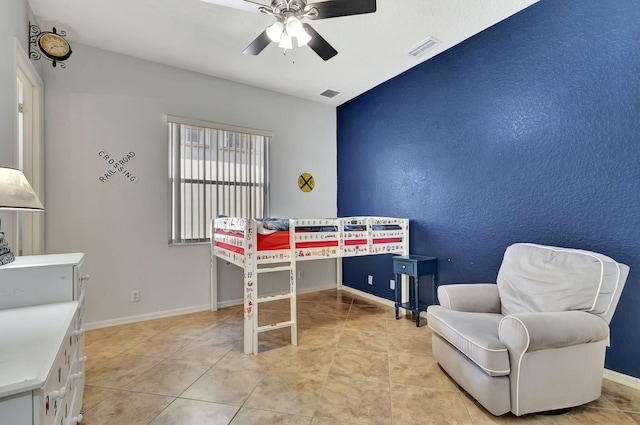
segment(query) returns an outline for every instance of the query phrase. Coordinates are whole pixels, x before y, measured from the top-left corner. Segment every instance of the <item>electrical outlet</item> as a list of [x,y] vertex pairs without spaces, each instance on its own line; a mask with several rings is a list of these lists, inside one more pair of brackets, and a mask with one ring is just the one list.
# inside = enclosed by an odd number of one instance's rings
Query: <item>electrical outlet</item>
[[367,281],[369,285],[373,285],[373,275],[368,275],[368,279]]
[[395,289],[395,280],[391,279],[390,282],[390,289],[393,290]]
[[140,300],[140,294],[139,290],[133,290],[131,294],[131,301],[134,302],[139,302]]

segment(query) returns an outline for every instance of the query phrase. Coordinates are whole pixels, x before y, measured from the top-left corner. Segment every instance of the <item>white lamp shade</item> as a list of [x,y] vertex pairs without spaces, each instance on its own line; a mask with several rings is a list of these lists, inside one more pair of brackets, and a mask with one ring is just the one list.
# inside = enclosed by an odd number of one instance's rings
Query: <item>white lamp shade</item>
[[279,45],[278,43],[278,47],[285,49],[285,50],[294,48],[293,47],[292,43],[292,39],[288,34],[284,33],[283,33]]
[[304,29],[298,34],[297,39],[297,43],[299,47],[305,46],[311,39],[312,38]]
[[293,16],[291,16],[287,18],[286,23],[286,33],[292,37],[297,37],[300,32],[303,31],[303,27],[301,21],[297,18]]
[[31,186],[22,172],[17,169],[5,167],[0,167],[0,209],[7,210],[44,210],[44,208]]
[[267,28],[266,32],[268,37],[274,42],[280,42],[282,33],[283,33],[284,26],[281,21],[276,21],[276,22]]

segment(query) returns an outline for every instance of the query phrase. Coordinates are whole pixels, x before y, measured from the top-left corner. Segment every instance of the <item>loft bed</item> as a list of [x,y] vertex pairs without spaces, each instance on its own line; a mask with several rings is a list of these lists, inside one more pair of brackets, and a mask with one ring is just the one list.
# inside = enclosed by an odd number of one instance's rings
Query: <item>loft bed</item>
[[[296,262],[312,260],[386,254],[409,255],[409,219],[378,217],[356,217],[313,219],[251,219],[227,217],[214,219],[211,231],[212,255],[244,269],[244,353],[258,355],[258,335],[262,332],[287,327],[291,327],[291,343],[297,346],[296,291]],[[258,327],[258,304],[284,299],[290,300],[290,320]],[[281,294],[258,297],[258,278],[261,273],[289,271],[289,292]]]

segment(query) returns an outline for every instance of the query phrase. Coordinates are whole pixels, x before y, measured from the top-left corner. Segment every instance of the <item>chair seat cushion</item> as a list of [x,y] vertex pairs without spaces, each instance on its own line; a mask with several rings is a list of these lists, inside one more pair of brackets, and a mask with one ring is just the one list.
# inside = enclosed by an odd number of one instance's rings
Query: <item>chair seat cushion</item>
[[510,363],[506,346],[499,340],[498,335],[499,322],[504,317],[500,314],[486,313],[474,313],[449,310],[440,306],[428,306],[427,315],[428,326],[437,334],[454,346],[487,373],[492,376],[504,376],[510,374]]

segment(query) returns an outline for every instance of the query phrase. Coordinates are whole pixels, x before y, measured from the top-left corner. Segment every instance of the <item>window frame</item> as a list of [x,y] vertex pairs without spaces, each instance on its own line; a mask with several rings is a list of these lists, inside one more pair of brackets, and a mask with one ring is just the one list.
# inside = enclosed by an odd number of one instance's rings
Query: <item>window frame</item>
[[[29,181],[39,199],[45,203],[44,164],[44,82],[33,65],[18,39],[14,37],[14,129],[14,167],[21,169]],[[45,222],[43,213],[32,213],[16,212],[12,215],[14,219],[13,246],[15,255],[35,255],[44,253]]]
[[[210,219],[207,223],[207,206],[212,204],[210,199],[207,204],[205,192],[209,191],[215,199],[211,214],[212,218],[221,212],[215,210],[220,204],[218,192],[222,188],[226,193],[222,202],[228,201],[223,208],[235,205],[236,201],[232,201],[232,197],[238,198],[239,194],[235,192],[232,195],[232,187],[243,186],[253,188],[262,187],[262,208],[258,210],[254,208],[254,216],[244,218],[254,218],[268,216],[269,206],[269,156],[270,146],[273,136],[271,131],[261,130],[182,117],[167,114],[168,144],[168,209],[169,213],[168,234],[168,242],[170,246],[210,244]],[[190,143],[198,149],[202,146],[206,147],[206,142],[181,141],[181,126],[194,127],[203,133],[198,140],[206,140],[206,130],[227,132],[225,138],[218,142],[216,134],[215,156],[216,178],[181,177],[182,168],[185,160],[182,150],[185,143]],[[203,191],[205,200],[197,213],[192,213],[191,217],[198,216],[198,237],[187,238],[182,234],[183,228],[182,208],[183,204],[182,190],[183,184],[195,184],[203,184]],[[241,155],[248,155],[245,147],[235,147],[237,142],[245,143],[245,137],[264,137],[261,153],[262,164],[253,163],[247,168],[252,174],[261,166],[260,182],[252,181],[243,182],[236,173],[238,161],[246,158]],[[235,164],[233,173],[229,170],[233,167],[228,166],[228,178],[220,177],[219,164]],[[242,140],[236,140],[229,146],[229,133],[239,134],[243,136]],[[220,159],[219,154],[220,149],[233,156],[233,160]],[[191,165],[199,161],[208,162],[206,152],[203,157],[191,158]],[[252,193],[246,193],[240,205],[247,199],[252,197]],[[204,225],[204,235],[200,230]],[[181,176],[177,179],[173,176]]]

